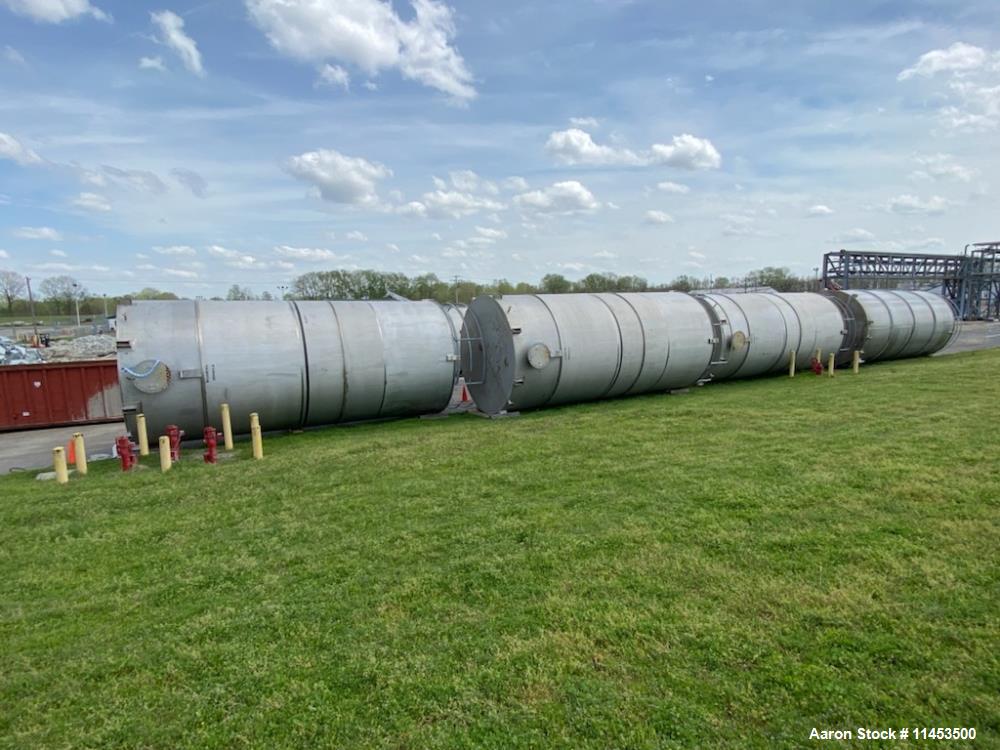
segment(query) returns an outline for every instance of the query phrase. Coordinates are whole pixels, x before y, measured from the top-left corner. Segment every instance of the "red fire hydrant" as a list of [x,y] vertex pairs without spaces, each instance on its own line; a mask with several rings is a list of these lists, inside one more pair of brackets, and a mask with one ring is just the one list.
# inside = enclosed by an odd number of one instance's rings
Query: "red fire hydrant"
[[169,424],[166,428],[166,433],[169,439],[170,445],[171,460],[176,463],[180,458],[180,446],[181,440],[184,435],[184,431],[180,430],[178,426]]
[[204,427],[203,436],[206,450],[203,456],[205,463],[212,464],[217,464],[217,433],[215,428],[211,426]]
[[136,457],[134,453],[132,444],[127,436],[119,436],[116,440],[116,449],[121,462],[122,470],[128,472],[136,463]]
[[817,375],[822,375],[824,371],[824,367],[821,361],[815,357],[812,357],[810,363],[810,367],[813,373]]

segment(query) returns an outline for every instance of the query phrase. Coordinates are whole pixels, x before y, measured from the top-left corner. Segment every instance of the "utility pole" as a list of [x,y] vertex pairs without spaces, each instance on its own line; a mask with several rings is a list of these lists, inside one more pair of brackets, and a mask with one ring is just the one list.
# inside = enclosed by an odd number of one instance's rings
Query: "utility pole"
[[459,288],[458,284],[460,279],[460,275],[456,275],[453,277],[455,289],[455,305],[459,304]]
[[79,286],[76,282],[71,286],[73,286],[74,292],[74,296],[76,315],[76,325],[78,329],[81,325],[79,306],[79,294],[76,292]]
[[29,308],[31,316],[35,344],[37,347],[39,340],[37,325],[37,318],[35,312],[34,302],[30,283],[31,281],[30,277],[25,277],[29,299]]
[[104,312],[105,324],[107,324],[108,314],[107,299],[107,295],[106,292],[103,296],[104,308]]

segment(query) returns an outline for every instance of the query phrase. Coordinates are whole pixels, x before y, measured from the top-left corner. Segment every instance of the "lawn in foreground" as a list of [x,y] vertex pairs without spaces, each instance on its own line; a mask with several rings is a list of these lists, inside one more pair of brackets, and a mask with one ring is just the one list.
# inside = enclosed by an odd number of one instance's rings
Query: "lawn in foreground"
[[250,461],[245,443],[227,463],[209,468],[192,456],[164,477],[154,467],[126,476],[106,462],[64,488],[23,476],[0,479],[0,745],[12,747],[801,747],[813,727],[976,726],[976,747],[996,746],[1000,723],[998,546],[1000,350],[869,366],[856,376],[775,378],[715,385],[678,396],[659,395],[546,410],[499,422],[465,417],[365,425],[268,438],[264,463]]

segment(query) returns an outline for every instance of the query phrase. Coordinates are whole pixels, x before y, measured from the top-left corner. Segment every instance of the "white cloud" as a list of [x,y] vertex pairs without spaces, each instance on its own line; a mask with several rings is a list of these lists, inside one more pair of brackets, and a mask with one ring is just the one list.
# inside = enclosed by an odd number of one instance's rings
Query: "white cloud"
[[578,128],[572,128],[551,133],[544,147],[556,160],[568,165],[581,164],[608,165],[640,165],[645,162],[639,155],[628,149],[596,144],[590,134]]
[[96,173],[84,170],[81,177],[85,183],[100,187],[105,186],[108,178],[119,187],[152,195],[160,195],[168,191],[168,186],[155,174],[147,170],[123,169],[114,166],[102,165],[102,173]]
[[577,180],[557,182],[546,188],[523,193],[515,197],[515,202],[520,208],[542,214],[568,214],[593,211],[600,207],[600,204],[589,190]]
[[690,192],[690,188],[688,186],[674,182],[668,181],[663,181],[658,183],[657,184],[657,189],[663,192],[679,194],[686,194]]
[[896,79],[903,81],[918,76],[929,78],[940,72],[954,72],[959,73],[975,70],[983,67],[989,61],[989,54],[982,48],[960,42],[956,42],[946,49],[936,49],[923,54],[913,66],[900,72]]
[[40,156],[31,149],[26,147],[22,144],[14,137],[0,131],[0,158],[5,158],[23,166],[35,165],[43,162]]
[[[460,191],[467,192],[484,192],[493,195],[499,194],[499,190],[496,184],[482,178],[472,170],[458,170],[449,173],[449,177],[452,187]],[[440,185],[437,186],[441,189]]]
[[658,210],[650,210],[645,212],[644,219],[647,223],[658,224],[674,223],[674,218],[668,213]]
[[204,198],[207,192],[207,183],[203,177],[193,170],[182,168],[176,168],[171,170],[171,175],[181,184],[197,197]]
[[946,124],[956,129],[965,130],[986,130],[996,128],[1000,120],[1000,85],[990,86],[968,81],[952,81],[948,87],[961,106],[946,106],[939,111]]
[[62,250],[54,249],[49,251],[50,255],[55,256],[53,257],[67,258],[68,254]]
[[169,276],[187,279],[194,279],[198,278],[198,273],[190,270],[170,268],[161,268],[161,272]]
[[0,249],[0,259],[9,259],[10,257],[9,253],[7,251]]
[[166,72],[166,67],[161,56],[149,57],[142,56],[139,61],[138,68],[146,70],[155,70],[161,72]]
[[72,202],[73,206],[86,210],[100,212],[109,212],[112,208],[111,204],[105,196],[96,193],[88,192],[81,192]]
[[599,127],[599,121],[593,117],[571,117],[569,121],[571,125],[577,128],[587,128],[594,129]]
[[22,66],[26,66],[27,64],[25,59],[19,51],[9,45],[4,45],[3,50],[3,58],[14,65]]
[[812,217],[818,217],[829,216],[835,213],[832,208],[822,204],[816,204],[808,208],[806,212],[807,216]]
[[922,168],[915,171],[910,176],[916,179],[927,180],[954,180],[962,182],[969,182],[978,174],[979,170],[963,166],[954,162],[953,157],[946,154],[936,154],[927,156],[917,157],[916,161]]
[[394,243],[386,243],[386,249],[394,253],[399,253],[400,249],[398,245]]
[[500,229],[486,227],[476,226],[474,230],[482,237],[494,241],[507,238],[507,232]]
[[524,192],[530,189],[529,183],[523,177],[517,176],[512,176],[503,180],[501,184],[504,189],[517,192]]
[[503,209],[503,204],[484,196],[479,196],[454,190],[437,190],[423,194],[420,202],[414,201],[398,209],[402,213],[408,213],[422,216],[426,215],[435,218],[458,218],[476,213],[483,210],[492,211]]
[[182,245],[176,245],[174,246],[158,246],[153,248],[155,252],[162,255],[177,256],[192,256],[196,255],[196,250],[190,246]]
[[229,260],[239,259],[242,255],[239,251],[231,249],[218,245],[212,245],[207,248],[208,253],[213,256]]
[[911,194],[903,194],[889,199],[886,208],[891,212],[906,215],[932,215],[944,213],[950,202],[940,196],[932,196],[925,200]]
[[593,257],[601,259],[617,259],[618,255],[613,252],[604,250],[594,253]]
[[84,15],[88,15],[99,20],[110,21],[110,15],[90,4],[89,0],[0,0],[0,4],[4,5],[16,14],[26,17],[39,22],[52,23],[59,23],[77,18]]
[[655,162],[681,168],[694,170],[715,169],[721,165],[721,156],[711,141],[688,134],[673,137],[672,145],[654,144],[651,148]]
[[357,205],[377,205],[379,201],[376,189],[377,182],[392,175],[392,171],[380,163],[374,163],[359,157],[350,157],[331,149],[321,149],[292,157],[285,162],[285,169],[289,174],[316,187],[323,199],[330,202]]
[[201,76],[205,74],[202,62],[201,54],[194,40],[184,32],[185,21],[176,14],[167,10],[150,13],[152,21],[158,30],[158,41],[172,50],[180,59],[185,68],[196,75]]
[[368,242],[368,237],[362,232],[357,230],[353,230],[346,234],[346,239],[353,241],[362,242]]
[[871,232],[862,228],[854,228],[841,233],[830,238],[828,242],[835,244],[846,244],[867,242],[871,242],[875,240],[875,235]]
[[707,259],[706,255],[702,253],[697,251],[692,250],[688,252],[688,256],[697,260],[702,261]]
[[22,239],[35,240],[60,241],[64,238],[59,231],[49,227],[22,227],[14,231],[15,236]]
[[347,70],[338,65],[324,64],[319,71],[319,79],[316,81],[318,86],[339,87],[346,91],[350,89],[350,76]]
[[308,262],[337,261],[345,259],[348,256],[340,256],[328,249],[318,248],[293,247],[285,245],[275,247],[275,252],[282,256]]
[[296,59],[314,63],[324,63],[332,59],[355,65],[369,75],[376,75],[380,70],[397,69],[405,77],[441,91],[460,101],[468,101],[476,96],[472,76],[461,56],[451,44],[456,32],[451,8],[438,0],[411,0],[415,17],[407,21],[398,16],[390,3],[379,0],[245,0],[252,19],[278,51]]
[[725,224],[722,230],[723,235],[727,236],[744,237],[752,237],[763,236],[763,232],[757,228],[755,219],[751,216],[743,214],[723,214],[721,217]]
[[661,164],[687,169],[714,169],[720,166],[722,157],[710,141],[687,134],[674,137],[671,145],[653,144],[648,153],[639,154],[629,148],[610,146],[596,143],[589,133],[577,128],[572,128],[551,133],[545,145],[546,151],[561,163],[572,165],[579,164],[642,166]]

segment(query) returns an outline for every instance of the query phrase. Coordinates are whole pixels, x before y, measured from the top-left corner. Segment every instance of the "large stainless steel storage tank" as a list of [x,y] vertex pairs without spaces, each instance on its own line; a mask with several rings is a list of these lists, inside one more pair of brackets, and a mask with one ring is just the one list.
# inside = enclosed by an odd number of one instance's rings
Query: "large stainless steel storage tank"
[[702,294],[658,293],[533,295],[476,298],[467,310],[462,337],[463,372],[478,409],[491,413],[683,387],[704,381],[757,376],[786,370],[793,350],[799,367],[807,367],[818,349],[824,357],[832,353],[840,364],[850,361],[854,349],[863,349],[866,361],[931,353],[945,347],[956,331],[958,317],[944,297],[924,292],[870,291],[832,294],[798,293]]
[[911,357],[934,353],[948,345],[960,330],[960,321],[953,306],[945,297],[930,292],[894,290],[848,290],[828,293],[846,307],[847,313],[855,322],[857,335],[852,347],[861,351],[865,361]]
[[803,368],[808,366],[817,349],[825,353],[838,353],[847,348],[845,321],[840,306],[831,298],[809,293],[756,293],[736,294],[708,293],[699,296],[709,307],[718,326],[720,346],[711,370],[712,380],[748,377],[787,370],[791,351],[796,351],[797,367]]
[[716,341],[710,314],[694,297],[680,292],[660,293],[591,294],[480,296],[468,307],[463,330],[463,371],[476,406],[486,414],[689,386],[703,378],[710,365]]
[[229,403],[235,433],[249,432],[249,413],[257,412],[265,429],[279,429],[437,412],[446,407],[459,371],[458,312],[429,301],[257,302],[149,301],[119,307],[117,322],[120,380],[127,419],[137,411],[145,413],[150,435],[162,434],[167,424],[177,424],[193,438],[208,424],[219,426],[220,404]]

